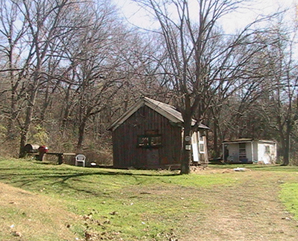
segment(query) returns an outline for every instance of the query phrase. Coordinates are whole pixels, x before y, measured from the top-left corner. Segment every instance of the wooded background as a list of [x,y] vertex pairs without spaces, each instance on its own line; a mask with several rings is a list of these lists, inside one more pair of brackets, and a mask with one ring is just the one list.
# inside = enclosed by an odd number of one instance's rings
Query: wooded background
[[[99,163],[110,164],[112,160],[111,134],[106,128],[143,95],[173,105],[181,112],[186,123],[185,130],[191,117],[209,126],[211,130],[208,134],[209,153],[211,158],[221,156],[221,144],[223,140],[243,137],[274,140],[278,141],[280,162],[286,165],[297,164],[298,137],[297,132],[298,107],[297,84],[298,77],[297,58],[297,23],[294,8],[258,18],[253,22],[232,34],[226,34],[220,20],[224,16],[244,6],[247,0],[199,0],[198,18],[194,20],[189,14],[189,5],[187,0],[173,0],[169,1],[147,0],[135,1],[158,21],[160,28],[148,31],[130,25],[120,17],[119,10],[110,0],[0,0],[0,117],[1,155],[22,156],[22,147],[29,143],[49,146],[50,151],[61,152],[84,152]],[[168,9],[174,9],[175,15]]]

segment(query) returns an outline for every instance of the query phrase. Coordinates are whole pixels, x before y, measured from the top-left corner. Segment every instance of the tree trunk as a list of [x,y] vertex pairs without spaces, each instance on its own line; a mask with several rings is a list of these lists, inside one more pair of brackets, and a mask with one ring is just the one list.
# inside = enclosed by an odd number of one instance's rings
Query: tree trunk
[[11,48],[9,52],[9,66],[10,70],[9,75],[11,91],[10,100],[10,116],[8,122],[7,128],[7,132],[6,136],[7,140],[11,140],[15,139],[16,133],[15,123],[17,116],[17,97],[18,99],[17,93],[18,81],[16,84],[14,80],[15,78],[15,74],[13,70],[14,67],[13,62],[13,47],[11,41],[11,39],[9,39],[10,44]]
[[191,120],[192,120],[190,112],[191,111],[187,111],[185,115],[184,113],[184,122],[183,139],[182,143],[183,143],[182,147],[181,164],[181,170],[180,174],[188,174],[190,173],[191,155]]
[[220,156],[220,152],[219,148],[220,149],[218,145],[218,122],[214,117],[214,123],[213,136],[214,134],[213,139],[213,143],[214,141],[213,146],[214,152],[212,158],[216,158]]
[[181,174],[188,174],[190,173],[191,151],[191,141],[188,141],[189,136],[190,137],[189,133],[188,136],[185,131],[183,137],[184,137],[182,151],[181,169],[180,175]]
[[[31,102],[27,108],[26,113],[26,119],[23,127],[21,131],[20,144],[19,158],[21,158],[25,157],[24,147],[27,141],[27,138],[28,134],[32,119],[33,113],[33,104],[31,103],[34,103],[36,97],[32,97],[31,100],[33,100],[33,102]],[[32,94],[32,96],[34,95],[35,96],[35,95],[36,94]]]
[[30,97],[27,104],[26,111],[25,115],[26,115],[24,124],[21,128],[20,148],[19,156],[20,158],[24,157],[26,153],[24,153],[23,147],[24,147],[27,141],[27,138],[32,120],[33,116],[34,108],[36,100],[37,92],[37,87],[39,83],[39,71],[36,71],[34,74],[34,79],[32,83],[31,87],[27,92]]
[[79,126],[79,134],[77,146],[77,152],[80,152],[82,150],[83,142],[85,133],[86,121],[87,121],[84,117],[83,119]]
[[19,158],[21,158],[25,157],[26,154],[24,150],[24,147],[27,140],[27,136],[25,131],[22,131],[21,134],[20,143]]
[[291,124],[289,120],[288,120],[286,124],[286,129],[287,127],[286,132],[285,141],[283,143],[283,161],[282,166],[286,166],[289,165],[290,161],[290,138],[291,128]]

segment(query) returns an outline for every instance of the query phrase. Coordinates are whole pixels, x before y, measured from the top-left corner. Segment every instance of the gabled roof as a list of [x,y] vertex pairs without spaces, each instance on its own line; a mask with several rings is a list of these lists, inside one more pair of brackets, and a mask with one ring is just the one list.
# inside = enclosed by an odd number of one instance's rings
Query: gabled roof
[[[146,106],[157,112],[166,118],[170,121],[176,124],[181,124],[183,123],[183,119],[182,114],[178,111],[177,111],[175,107],[146,97],[142,97],[140,100],[127,111],[117,120],[110,126],[109,130],[115,131],[114,130],[116,129],[123,123],[140,108],[144,106]],[[208,127],[202,124],[199,124],[199,128],[204,129],[209,129]],[[194,126],[197,122],[196,120],[192,119],[192,126]]]

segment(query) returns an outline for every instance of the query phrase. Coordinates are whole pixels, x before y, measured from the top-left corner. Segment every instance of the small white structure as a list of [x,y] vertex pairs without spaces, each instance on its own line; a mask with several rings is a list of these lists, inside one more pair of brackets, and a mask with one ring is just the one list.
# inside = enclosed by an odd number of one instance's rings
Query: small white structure
[[223,142],[223,154],[224,162],[229,163],[254,163],[271,164],[275,164],[277,156],[277,144],[275,141],[267,140],[242,139],[241,139],[226,141]]

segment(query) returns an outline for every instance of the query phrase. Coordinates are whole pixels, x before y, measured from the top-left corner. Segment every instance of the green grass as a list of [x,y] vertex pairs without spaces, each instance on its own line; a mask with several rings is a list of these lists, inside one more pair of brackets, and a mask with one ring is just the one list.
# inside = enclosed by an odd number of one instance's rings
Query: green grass
[[[284,183],[286,184],[282,184],[282,190],[281,188],[280,198],[285,205],[288,211],[294,214],[296,219],[298,220],[298,183]],[[298,176],[298,173],[297,174]]]
[[[4,183],[57,200],[63,200],[62,205],[72,213],[81,216],[81,221],[73,226],[74,231],[83,236],[85,232],[94,232],[106,239],[110,239],[120,237],[124,240],[168,240],[172,237],[180,236],[187,232],[190,227],[186,225],[185,220],[195,214],[204,220],[204,211],[208,205],[202,200],[200,193],[215,186],[226,188],[232,185],[237,185],[242,182],[241,177],[237,173],[215,174],[208,173],[203,175],[192,174],[179,176],[177,172],[165,171],[125,170],[97,168],[84,168],[65,165],[54,165],[30,160],[8,159],[0,158],[0,180]],[[287,183],[283,184],[280,198],[285,204],[297,217],[298,203],[296,199],[298,192],[298,186],[290,178]],[[244,167],[251,168],[255,171],[278,172],[278,176],[284,173],[298,174],[298,167],[261,166],[252,165]],[[234,166],[211,166],[215,169],[230,168]]]
[[[181,221],[187,213],[192,213],[203,209],[205,205],[199,197],[195,196],[188,198],[189,189],[207,188],[213,185],[222,185],[234,182],[233,178],[224,177],[215,179],[211,176],[185,175],[178,175],[177,172],[163,171],[124,170],[93,168],[84,168],[65,165],[55,165],[33,161],[12,159],[10,160],[0,159],[0,178],[2,182],[36,193],[49,196],[55,199],[62,199],[66,201],[68,209],[72,212],[85,217],[83,229],[89,229],[110,236],[121,235],[125,239],[144,240],[148,239],[163,240],[173,234],[172,227],[184,229]],[[187,193],[183,194],[183,188],[187,189]],[[176,193],[171,192],[176,189]]]

